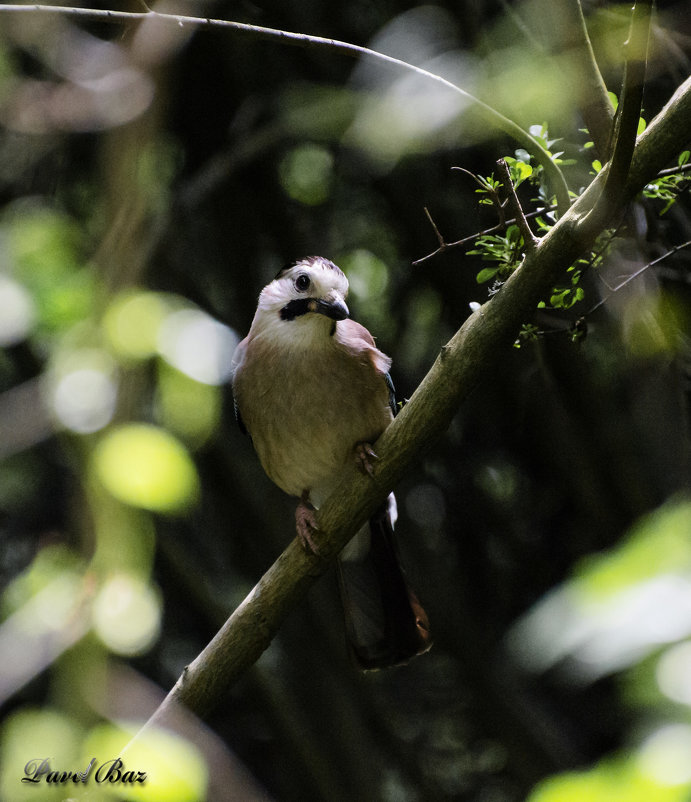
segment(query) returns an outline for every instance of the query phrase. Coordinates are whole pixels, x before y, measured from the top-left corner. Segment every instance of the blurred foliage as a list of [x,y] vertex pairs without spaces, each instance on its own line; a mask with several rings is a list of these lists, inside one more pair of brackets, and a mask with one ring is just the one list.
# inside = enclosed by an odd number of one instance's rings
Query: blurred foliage
[[[480,121],[466,102],[417,76],[316,51],[154,20],[123,25],[31,15],[3,15],[0,46],[0,797],[11,801],[65,799],[65,787],[20,782],[49,758],[51,770],[80,772],[122,758],[126,770],[146,771],[146,785],[89,783],[90,799],[197,800],[256,799],[515,802],[681,800],[691,795],[691,545],[689,413],[689,155],[685,150],[555,286],[480,389],[397,489],[402,559],[432,621],[436,644],[429,654],[398,670],[359,677],[347,662],[334,577],[318,583],[253,669],[215,708],[206,727],[185,718],[178,737],[154,731],[121,756],[122,747],[291,538],[292,502],[271,485],[234,421],[228,385],[231,354],[251,322],[259,290],[287,261],[312,253],[333,258],[350,276],[349,307],[391,357],[399,401],[409,396],[453,331],[520,265],[524,245],[519,228],[509,222],[494,164],[503,156],[536,237],[554,225],[553,200],[541,168],[524,149]],[[562,170],[575,197],[603,163],[580,113],[586,87],[568,2],[317,3],[295,3],[189,4],[182,10],[365,44],[444,76],[529,128]],[[691,31],[684,2],[659,2],[642,116],[650,122],[689,71]],[[595,53],[615,102],[630,11],[623,3],[583,3]],[[459,245],[433,256],[435,234]]]

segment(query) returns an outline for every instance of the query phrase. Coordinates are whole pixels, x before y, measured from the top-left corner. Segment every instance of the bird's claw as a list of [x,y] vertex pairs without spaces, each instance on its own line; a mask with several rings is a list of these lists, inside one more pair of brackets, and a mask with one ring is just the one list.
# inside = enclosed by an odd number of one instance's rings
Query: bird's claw
[[355,458],[358,469],[363,473],[371,477],[374,477],[373,464],[373,460],[379,459],[377,455],[370,444],[366,442],[362,442],[355,445]]
[[316,519],[315,509],[307,499],[307,494],[304,492],[295,512],[296,529],[298,537],[302,546],[306,552],[318,555],[319,550],[313,538],[314,533],[320,531]]

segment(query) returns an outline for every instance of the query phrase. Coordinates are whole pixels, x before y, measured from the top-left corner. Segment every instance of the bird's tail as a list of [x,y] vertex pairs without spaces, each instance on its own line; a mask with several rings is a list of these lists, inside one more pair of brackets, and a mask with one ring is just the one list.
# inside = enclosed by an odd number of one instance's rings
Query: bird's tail
[[408,662],[412,657],[425,652],[431,647],[432,641],[427,615],[408,584],[398,557],[393,528],[395,501],[392,495],[387,506],[378,512],[356,535],[339,557],[339,577],[346,624],[346,632],[350,651],[357,665],[363,670],[379,669]]

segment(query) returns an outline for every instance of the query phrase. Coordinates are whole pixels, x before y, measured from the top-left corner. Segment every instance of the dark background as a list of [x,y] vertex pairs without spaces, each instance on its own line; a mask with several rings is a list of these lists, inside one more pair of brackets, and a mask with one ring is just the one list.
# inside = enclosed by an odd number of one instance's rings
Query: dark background
[[[87,490],[94,480],[90,454],[107,429],[80,435],[55,426],[38,393],[20,410],[30,434],[17,442],[11,391],[54,370],[61,354],[78,340],[99,343],[100,320],[120,291],[139,286],[200,308],[244,337],[261,288],[290,260],[316,252],[347,266],[367,255],[350,307],[393,359],[392,374],[400,399],[410,396],[444,343],[489,291],[474,279],[483,264],[460,247],[413,266],[438,246],[424,206],[448,241],[459,239],[496,223],[492,207],[478,207],[475,183],[453,165],[487,176],[516,143],[461,118],[437,129],[416,88],[400,89],[393,107],[411,114],[419,127],[406,138],[389,106],[375,121],[379,151],[361,126],[400,75],[321,50],[308,50],[220,30],[107,24],[91,21],[4,15],[0,35],[0,217],[3,270],[25,286],[39,308],[35,325],[0,356],[2,475],[0,479],[0,571],[7,615],[17,608],[17,584],[47,549],[63,548],[84,566],[98,550],[99,495]],[[397,488],[400,539],[405,565],[431,620],[436,644],[429,654],[400,669],[360,676],[347,660],[334,574],[323,578],[288,618],[272,646],[245,678],[215,705],[209,725],[269,796],[281,800],[522,800],[540,780],[558,772],[589,767],[609,753],[631,760],[652,722],[688,720],[688,708],[672,703],[642,669],[682,636],[662,639],[619,666],[625,671],[580,671],[577,648],[540,673],[525,671],[506,641],[511,628],[545,593],[571,578],[582,557],[617,546],[640,518],[687,489],[689,469],[688,393],[689,255],[684,249],[612,292],[643,266],[691,238],[688,192],[661,217],[663,202],[641,198],[618,224],[617,239],[602,268],[584,270],[585,300],[571,309],[538,313],[539,338],[492,356],[491,378],[478,388],[447,430]],[[292,538],[293,504],[263,474],[250,444],[235,425],[228,386],[214,390],[221,412],[204,438],[186,438],[161,416],[162,357],[118,364],[119,397],[112,424],[144,420],[171,430],[192,453],[202,491],[183,515],[151,515],[156,537],[144,571],[161,596],[162,630],[155,643],[139,656],[117,655],[88,635],[15,690],[1,708],[8,723],[29,709],[53,710],[87,728],[127,703],[145,677],[166,691]],[[389,2],[189,4],[171,10],[303,32],[375,47],[383,29],[403,31],[389,52],[419,65],[445,52],[472,90],[527,125],[544,123],[574,164],[563,168],[574,192],[589,181],[590,160],[567,60],[569,33],[563,3],[442,2],[432,8]],[[689,71],[688,11],[683,3],[660,3],[643,115],[651,120]],[[130,119],[118,119],[117,104],[95,109],[77,90],[108,56],[136,71],[152,95]],[[12,249],[15,228],[41,212],[58,221],[73,262],[59,268],[23,262]],[[585,7],[608,88],[618,93],[627,13],[609,3],[586,3]],[[327,167],[301,191],[285,167],[301,151]],[[211,791],[209,799],[249,799],[259,792],[248,782],[242,791]],[[88,60],[97,39],[113,48],[95,53],[97,68]],[[573,338],[573,326],[580,318],[587,337]],[[537,190],[523,187],[526,206]],[[6,725],[5,755],[14,731]],[[92,702],[100,682],[103,705]]]

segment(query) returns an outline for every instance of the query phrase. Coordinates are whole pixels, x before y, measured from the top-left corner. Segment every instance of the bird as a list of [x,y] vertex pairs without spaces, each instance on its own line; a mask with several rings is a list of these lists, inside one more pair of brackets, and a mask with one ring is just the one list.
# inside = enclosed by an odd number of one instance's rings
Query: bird
[[[392,360],[378,349],[370,331],[352,319],[346,302],[349,285],[345,272],[327,258],[312,255],[287,265],[262,289],[248,335],[237,345],[230,367],[235,415],[242,430],[249,434],[265,473],[285,493],[300,498],[295,514],[296,531],[304,548],[318,554],[316,511],[330,495],[346,467],[354,460],[360,470],[372,476],[375,454],[372,445],[394,418],[396,407],[393,384],[389,372]],[[432,640],[428,618],[406,577],[399,558],[393,529],[397,512],[393,492],[340,553],[337,562],[348,650],[357,667],[366,671],[400,665],[429,650]]]

